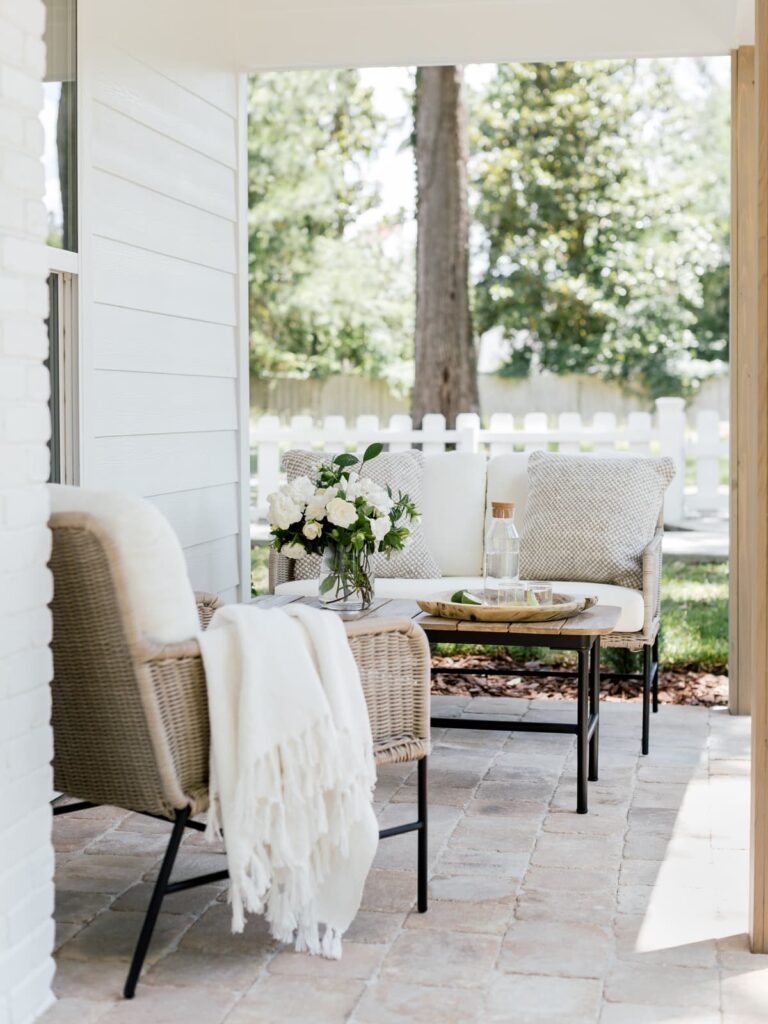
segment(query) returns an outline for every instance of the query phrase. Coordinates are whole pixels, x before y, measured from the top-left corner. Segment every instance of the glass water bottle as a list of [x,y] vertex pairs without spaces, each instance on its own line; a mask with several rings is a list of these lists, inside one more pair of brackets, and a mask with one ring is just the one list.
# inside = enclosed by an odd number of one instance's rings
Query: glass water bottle
[[518,597],[519,585],[519,569],[520,539],[514,523],[515,504],[511,502],[492,502],[492,518],[487,531],[485,542],[484,571],[485,603],[493,606],[513,604]]

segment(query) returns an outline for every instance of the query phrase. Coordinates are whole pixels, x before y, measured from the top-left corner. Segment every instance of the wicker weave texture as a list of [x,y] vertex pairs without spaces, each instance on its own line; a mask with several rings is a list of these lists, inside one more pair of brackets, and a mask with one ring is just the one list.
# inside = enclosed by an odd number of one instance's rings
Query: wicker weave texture
[[270,548],[268,565],[269,569],[269,573],[268,580],[270,593],[274,594],[278,585],[291,581],[294,577],[293,568],[294,561],[278,553],[274,548]]
[[213,594],[202,592],[196,592],[195,596],[201,629],[206,630],[216,610],[224,604],[218,596]]
[[367,630],[360,629],[363,623],[348,627],[349,642],[360,672],[362,686],[368,709],[377,764],[408,761],[428,755],[430,736],[430,649],[423,630],[406,620],[371,622]]

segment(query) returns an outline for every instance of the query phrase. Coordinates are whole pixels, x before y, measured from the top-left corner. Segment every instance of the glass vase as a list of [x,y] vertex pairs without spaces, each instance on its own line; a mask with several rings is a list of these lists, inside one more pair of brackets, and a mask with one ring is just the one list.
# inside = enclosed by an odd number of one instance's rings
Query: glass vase
[[373,599],[374,585],[368,554],[364,551],[357,551],[353,548],[327,545],[323,551],[319,581],[319,599],[326,607],[334,610],[347,612],[360,611],[369,607]]

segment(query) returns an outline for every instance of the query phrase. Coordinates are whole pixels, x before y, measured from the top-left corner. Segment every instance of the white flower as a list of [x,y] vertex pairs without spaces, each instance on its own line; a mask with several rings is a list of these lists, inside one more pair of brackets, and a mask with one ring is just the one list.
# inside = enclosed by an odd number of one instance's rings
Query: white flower
[[374,508],[383,516],[388,516],[394,504],[385,491],[382,491],[382,495],[374,501],[371,502]]
[[370,478],[357,476],[351,482],[347,489],[347,496],[351,501],[360,496],[378,512],[382,515],[388,515],[392,507],[393,503],[385,489]]
[[281,529],[287,529],[302,518],[302,509],[293,499],[288,492],[287,488],[282,488],[268,497],[268,520],[271,526]]
[[348,528],[357,520],[358,512],[354,505],[350,502],[340,498],[336,497],[329,501],[326,507],[327,516],[330,522],[342,528]]
[[315,486],[307,476],[301,476],[296,478],[288,484],[288,489],[290,497],[298,504],[305,504],[311,500],[315,493]]
[[305,537],[310,540],[313,540],[319,537],[322,531],[322,524],[314,521],[308,521],[303,527],[302,532]]
[[379,546],[382,541],[391,528],[391,523],[388,517],[383,516],[371,520],[371,528],[374,538]]
[[306,556],[307,552],[303,545],[298,542],[292,542],[283,545],[280,551],[281,554],[291,559],[297,559]]
[[327,499],[323,493],[319,491],[309,501],[306,510],[306,518],[309,520],[320,520],[326,517],[326,505]]

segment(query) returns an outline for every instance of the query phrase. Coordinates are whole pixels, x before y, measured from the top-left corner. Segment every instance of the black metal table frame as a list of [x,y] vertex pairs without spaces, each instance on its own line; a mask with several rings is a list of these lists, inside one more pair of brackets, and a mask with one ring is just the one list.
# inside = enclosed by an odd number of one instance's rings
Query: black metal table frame
[[[509,633],[464,630],[455,632],[442,629],[430,629],[428,625],[423,627],[431,644],[453,644],[507,647],[544,647],[552,649],[573,651],[578,655],[577,682],[577,722],[530,722],[506,719],[499,716],[471,719],[436,716],[430,717],[433,728],[461,728],[577,735],[577,813],[584,814],[588,811],[587,782],[598,780],[600,660],[600,636],[594,634],[580,635]],[[455,670],[457,674],[473,674],[473,669]],[[433,668],[433,673],[443,671]]]

